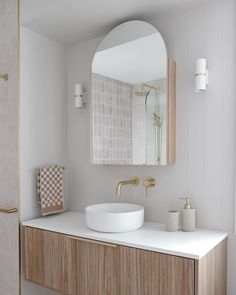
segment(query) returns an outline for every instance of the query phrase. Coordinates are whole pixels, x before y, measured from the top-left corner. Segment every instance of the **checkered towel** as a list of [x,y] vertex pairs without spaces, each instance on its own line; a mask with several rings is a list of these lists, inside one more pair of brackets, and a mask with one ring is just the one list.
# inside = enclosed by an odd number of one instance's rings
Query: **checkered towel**
[[56,166],[48,166],[50,167],[45,167],[37,169],[37,190],[39,201],[41,205],[41,212],[43,216],[59,212],[64,211],[63,184],[63,173],[64,167]]

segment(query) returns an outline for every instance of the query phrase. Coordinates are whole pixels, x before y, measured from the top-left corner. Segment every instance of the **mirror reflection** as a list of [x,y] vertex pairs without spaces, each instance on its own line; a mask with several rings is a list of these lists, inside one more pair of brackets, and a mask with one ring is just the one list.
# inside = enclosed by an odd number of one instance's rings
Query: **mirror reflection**
[[91,93],[92,109],[91,113],[92,119],[92,162],[96,164],[162,165],[167,165],[167,140],[168,136],[167,123],[168,119],[167,86],[167,56],[165,44],[161,35],[153,26],[145,22],[139,21],[130,21],[117,27],[106,36],[97,49],[92,64],[92,89]]

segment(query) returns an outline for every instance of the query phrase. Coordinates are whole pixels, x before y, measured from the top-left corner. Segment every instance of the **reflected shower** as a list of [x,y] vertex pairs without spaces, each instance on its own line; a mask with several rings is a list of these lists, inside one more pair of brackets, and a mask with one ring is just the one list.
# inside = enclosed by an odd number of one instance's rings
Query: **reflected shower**
[[147,104],[147,99],[149,94],[152,89],[156,90],[155,91],[155,93],[158,89],[156,87],[145,84],[142,84],[134,91],[135,95],[140,96],[146,97],[145,98],[145,110],[146,112]]
[[134,92],[137,96],[145,97],[145,113],[147,116],[147,99],[152,89],[153,90],[155,91],[155,112],[153,112],[153,118],[152,116],[153,124],[153,125],[155,129],[155,157],[154,159],[156,164],[160,164],[161,160],[161,156],[162,136],[162,121],[160,113],[159,105],[158,92],[161,90],[156,87],[145,84],[141,84]]
[[150,92],[152,89],[157,90],[157,88],[156,87],[145,84],[141,84],[139,88],[138,87],[136,91],[135,89],[135,95],[140,96],[147,96]]

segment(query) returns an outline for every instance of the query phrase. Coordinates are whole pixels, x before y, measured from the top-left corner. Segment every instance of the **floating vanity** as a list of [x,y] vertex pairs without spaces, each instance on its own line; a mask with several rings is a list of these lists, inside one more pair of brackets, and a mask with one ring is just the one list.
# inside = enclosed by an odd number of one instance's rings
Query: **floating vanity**
[[227,233],[200,229],[192,233],[178,232],[167,232],[164,225],[149,222],[145,222],[142,228],[135,231],[115,234],[96,232],[88,229],[85,223],[85,214],[71,211],[55,215],[31,220],[23,223],[25,238],[25,276],[27,280],[55,290],[63,294],[72,295],[76,294],[83,295],[227,295]]

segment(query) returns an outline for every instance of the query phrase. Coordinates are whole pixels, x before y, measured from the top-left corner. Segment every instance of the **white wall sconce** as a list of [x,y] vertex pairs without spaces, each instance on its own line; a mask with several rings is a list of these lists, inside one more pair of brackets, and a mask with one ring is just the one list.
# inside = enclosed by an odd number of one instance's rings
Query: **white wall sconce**
[[195,91],[198,92],[203,92],[207,90],[208,88],[208,71],[207,67],[206,60],[205,58],[200,58],[196,60],[196,65],[195,82]]
[[83,96],[84,98],[83,92],[83,88],[81,84],[75,84],[75,93],[74,100],[75,108],[82,108],[84,104],[84,103]]

